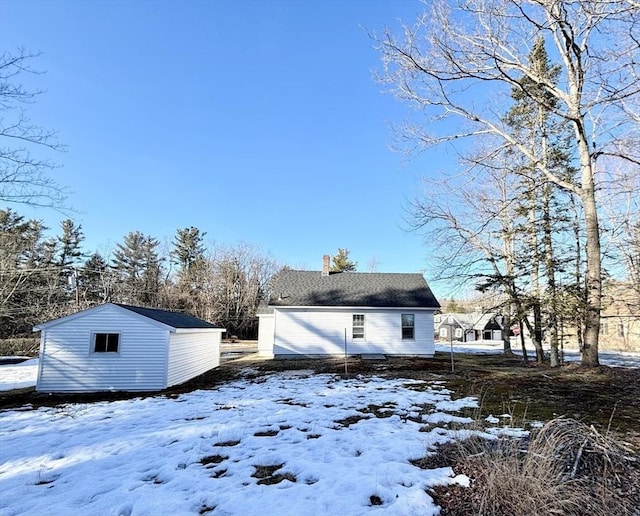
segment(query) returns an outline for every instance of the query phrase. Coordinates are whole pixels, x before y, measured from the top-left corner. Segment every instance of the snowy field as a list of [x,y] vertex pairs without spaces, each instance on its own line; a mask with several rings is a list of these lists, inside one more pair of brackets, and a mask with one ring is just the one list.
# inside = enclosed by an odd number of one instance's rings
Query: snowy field
[[[253,378],[251,369],[245,369],[243,377],[215,390],[197,391],[172,398],[160,396],[121,401],[68,405],[56,408],[6,410],[0,412],[0,516],[32,514],[97,515],[264,515],[432,515],[439,511],[425,490],[431,485],[469,482],[465,476],[454,477],[451,468],[424,470],[412,465],[410,460],[424,457],[435,444],[461,437],[472,420],[458,413],[463,407],[477,407],[476,398],[454,399],[442,382],[374,378],[345,380],[333,375],[316,375],[309,371],[279,373]],[[487,437],[517,431],[503,425],[504,421],[488,417]]]
[[[53,514],[78,515],[190,515],[214,513],[218,515],[357,515],[361,514],[426,515],[439,513],[425,489],[436,484],[467,483],[466,476],[454,477],[450,468],[424,470],[412,465],[410,460],[423,458],[436,445],[469,433],[473,420],[460,414],[461,408],[478,406],[475,398],[454,399],[442,382],[374,378],[345,380],[333,375],[315,375],[310,372],[289,372],[257,377],[247,368],[243,377],[215,390],[197,391],[174,398],[159,396],[122,401],[67,405],[59,408],[0,410],[0,516]],[[0,390],[33,386],[37,376],[37,358],[20,364],[0,366]],[[640,365],[639,354],[605,352],[600,355],[604,364],[633,367]],[[508,428],[508,422],[492,416],[485,421],[487,436],[527,431]],[[482,343],[454,347],[459,352],[500,353],[502,344]],[[448,352],[449,346],[438,344],[436,350]]]
[[28,387],[32,387],[36,385],[39,359],[35,358],[17,364],[7,365],[0,365],[0,391],[4,391],[9,390]]

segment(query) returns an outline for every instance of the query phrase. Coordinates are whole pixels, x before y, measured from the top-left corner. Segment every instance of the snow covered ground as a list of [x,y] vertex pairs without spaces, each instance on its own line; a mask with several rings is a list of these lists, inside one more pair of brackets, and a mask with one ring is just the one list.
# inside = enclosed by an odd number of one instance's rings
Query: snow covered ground
[[[424,489],[437,484],[468,482],[464,476],[454,477],[450,468],[422,470],[409,462],[425,456],[434,445],[469,434],[473,420],[460,414],[461,408],[478,406],[475,398],[454,399],[443,383],[377,378],[344,380],[336,376],[301,371],[254,377],[252,370],[245,369],[245,378],[233,381],[215,390],[197,391],[172,398],[161,396],[88,404],[71,404],[56,408],[0,410],[0,516],[31,514],[100,515],[214,514],[223,515],[295,515],[438,514],[438,509]],[[0,366],[0,390],[34,385],[37,373],[37,358],[20,364]],[[640,366],[640,354],[603,352],[601,362],[612,365]],[[486,436],[526,432],[508,427],[508,421],[490,416]],[[457,352],[500,353],[501,344],[484,343],[455,346]],[[437,351],[449,351],[448,345],[437,344]]]
[[10,390],[20,388],[35,386],[37,380],[38,364],[39,360],[35,358],[17,364],[5,365],[0,365],[0,391]]
[[[472,420],[459,414],[461,408],[478,406],[475,398],[454,399],[442,382],[374,378],[346,380],[333,375],[315,375],[310,371],[279,373],[253,378],[249,368],[243,377],[214,390],[197,391],[172,398],[161,396],[49,408],[0,411],[0,516],[31,514],[100,515],[188,515],[214,513],[218,515],[364,515],[368,514],[421,515],[438,514],[438,509],[424,489],[437,484],[469,482],[465,476],[454,477],[450,468],[424,470],[412,465],[410,460],[424,457],[434,445],[468,434]],[[513,432],[497,418],[488,418],[487,436]],[[265,476],[279,483],[268,484],[259,477]]]

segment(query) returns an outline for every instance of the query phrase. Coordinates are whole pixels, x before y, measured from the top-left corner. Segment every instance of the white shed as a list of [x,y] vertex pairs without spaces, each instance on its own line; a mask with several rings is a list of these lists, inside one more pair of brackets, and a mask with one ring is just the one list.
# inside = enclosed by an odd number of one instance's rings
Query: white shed
[[33,331],[41,331],[40,358],[36,390],[46,392],[144,391],[159,390],[182,383],[219,365],[221,336],[224,329],[184,313],[108,303],[35,326]]

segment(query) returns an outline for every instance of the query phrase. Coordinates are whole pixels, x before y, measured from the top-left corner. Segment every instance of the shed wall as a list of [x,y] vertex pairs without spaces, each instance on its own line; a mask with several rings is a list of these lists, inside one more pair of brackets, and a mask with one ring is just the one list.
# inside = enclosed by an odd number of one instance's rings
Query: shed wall
[[[39,374],[36,390],[46,392],[79,392],[113,390],[157,390],[165,387],[168,334],[168,330],[115,307],[109,307],[100,311],[89,311],[83,315],[43,330]],[[92,347],[92,333],[120,333],[119,351],[115,353],[94,353]]]
[[220,365],[220,355],[221,331],[208,331],[204,332],[171,333],[169,340],[169,358],[168,363],[167,386],[177,385]]
[[258,355],[264,357],[272,357],[274,352],[274,314],[259,314],[258,341]]
[[[425,355],[430,356],[434,355],[433,314],[432,310],[400,309],[338,309],[310,309],[278,308],[275,312],[275,334],[274,355],[336,355],[344,353],[346,330],[347,354]],[[365,339],[352,339],[352,314],[365,314]],[[401,314],[415,314],[414,339],[402,339]]]

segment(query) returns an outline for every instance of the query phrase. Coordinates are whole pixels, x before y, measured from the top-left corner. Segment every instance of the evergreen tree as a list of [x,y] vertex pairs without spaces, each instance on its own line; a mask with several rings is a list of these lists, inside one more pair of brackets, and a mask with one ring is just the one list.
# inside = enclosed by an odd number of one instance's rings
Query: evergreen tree
[[83,254],[81,249],[81,245],[85,238],[80,225],[76,226],[72,220],[68,219],[61,222],[62,235],[57,238],[59,249],[56,264],[63,269],[67,269],[74,266],[82,258]]
[[47,247],[43,241],[44,226],[36,219],[29,220],[10,209],[0,211],[0,337],[6,337],[26,332],[40,319],[41,311],[47,297],[42,287],[46,284],[46,278],[52,271],[50,267],[52,253],[47,253]]
[[349,259],[349,255],[350,251],[346,249],[339,248],[337,253],[332,259],[331,272],[351,272],[356,271],[357,267],[357,263]]
[[180,284],[193,286],[193,283],[204,264],[205,258],[205,247],[203,243],[206,232],[201,232],[198,228],[192,227],[182,229],[178,229],[174,238],[174,248],[172,254],[173,261],[178,265],[179,269],[178,274]]
[[[520,248],[517,266],[520,277],[528,276],[529,290],[525,310],[520,315],[529,329],[536,352],[538,362],[542,362],[544,355],[542,345],[543,327],[546,327],[551,347],[551,366],[559,366],[557,310],[557,263],[555,239],[566,231],[566,217],[562,216],[557,204],[557,198],[561,193],[560,189],[549,181],[537,166],[540,161],[542,168],[569,182],[575,171],[565,150],[567,129],[553,115],[559,100],[551,94],[550,89],[558,82],[560,67],[550,65],[543,38],[536,38],[529,58],[529,67],[537,81],[524,74],[512,89],[512,97],[515,101],[504,120],[518,140],[528,142],[531,155],[537,156],[536,162],[524,160],[514,168],[514,173],[521,178],[521,209],[525,221],[520,227],[522,238],[528,245]],[[528,320],[530,311],[533,321]],[[545,276],[546,280],[544,287],[542,283]]]
[[127,234],[124,238],[124,242],[117,244],[112,263],[112,268],[116,273],[118,281],[114,293],[121,301],[134,304],[156,305],[160,285],[161,263],[157,248],[159,244],[157,240],[138,231],[134,231]]
[[96,252],[87,259],[80,270],[78,279],[79,283],[78,287],[81,291],[83,302],[90,306],[108,301],[110,293],[110,275],[107,261],[100,254]]
[[162,268],[162,262],[158,251],[159,241],[147,235],[142,244],[142,291],[138,297],[144,305],[154,306],[158,306],[158,297],[160,288]]

